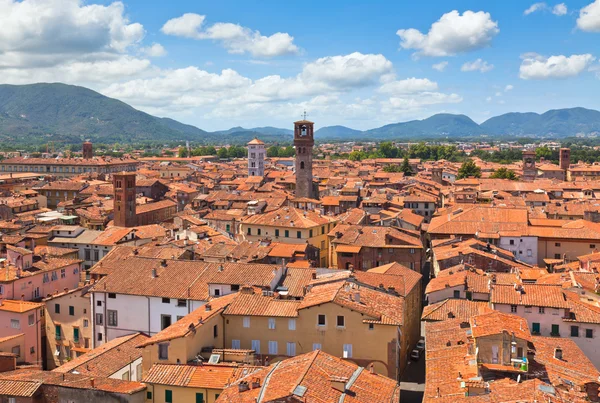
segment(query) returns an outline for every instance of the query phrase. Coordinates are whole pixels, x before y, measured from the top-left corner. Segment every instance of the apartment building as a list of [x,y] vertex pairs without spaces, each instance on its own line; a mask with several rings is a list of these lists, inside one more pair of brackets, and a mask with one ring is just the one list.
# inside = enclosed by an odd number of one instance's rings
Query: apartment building
[[44,304],[20,300],[2,299],[0,302],[0,338],[3,342],[4,348],[9,347],[11,351],[2,351],[2,352],[15,354],[17,363],[38,365],[41,366],[44,358],[42,354],[43,348],[42,343],[43,321],[43,314]]

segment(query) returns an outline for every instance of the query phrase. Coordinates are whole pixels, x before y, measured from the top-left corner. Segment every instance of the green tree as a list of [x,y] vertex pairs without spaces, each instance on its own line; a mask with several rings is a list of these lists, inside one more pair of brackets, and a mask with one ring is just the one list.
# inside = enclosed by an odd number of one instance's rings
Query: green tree
[[384,167],[383,170],[384,172],[393,173],[402,172],[401,166],[396,164],[392,165],[389,165]]
[[413,174],[413,172],[409,161],[408,156],[405,156],[402,164],[400,167],[400,171],[404,173],[405,176],[412,176]]
[[473,160],[469,160],[464,162],[458,171],[458,179],[462,179],[464,178],[471,177],[480,178],[481,176],[481,169],[477,166]]
[[546,146],[542,147],[540,147],[536,149],[535,154],[536,152],[536,159],[541,160],[539,159],[543,158],[546,160],[551,159],[552,155],[552,150],[551,150]]
[[178,157],[180,158],[184,158],[188,156],[188,153],[186,148],[184,147],[180,147],[178,151]]
[[368,156],[362,151],[353,151],[348,155],[348,159],[352,161],[361,161],[361,160],[366,158]]
[[279,152],[280,148],[276,146],[272,146],[267,149],[267,157],[269,157],[274,158],[279,156]]
[[227,148],[223,147],[218,150],[217,155],[220,158],[225,159],[229,157],[229,153]]
[[496,179],[500,179],[517,180],[518,178],[514,171],[510,170],[505,167],[501,167],[493,172],[490,176],[490,178]]

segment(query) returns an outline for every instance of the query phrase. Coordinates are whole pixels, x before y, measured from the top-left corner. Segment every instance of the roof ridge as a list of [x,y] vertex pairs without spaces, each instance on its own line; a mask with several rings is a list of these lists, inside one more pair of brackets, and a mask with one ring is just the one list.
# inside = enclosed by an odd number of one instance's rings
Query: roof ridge
[[315,361],[320,351],[320,350],[316,349],[318,350],[314,350],[312,356],[309,361],[305,369],[301,374],[298,379],[293,385],[292,392],[292,394],[296,387],[300,385],[310,369],[312,365]]

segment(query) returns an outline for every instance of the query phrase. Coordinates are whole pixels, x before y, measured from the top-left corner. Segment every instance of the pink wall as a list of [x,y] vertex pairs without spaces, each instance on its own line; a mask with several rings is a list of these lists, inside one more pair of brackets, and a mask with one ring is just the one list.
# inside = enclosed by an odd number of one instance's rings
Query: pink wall
[[[31,275],[28,273],[13,281],[6,281],[0,277],[0,285],[3,286],[1,291],[0,298],[5,299],[13,299],[18,300],[22,299],[29,301],[43,298],[50,294],[63,291],[65,288],[70,289],[77,288],[80,278],[80,263],[75,263],[59,269],[40,272]],[[64,269],[64,279],[61,275],[61,269]],[[44,277],[49,281],[44,283]],[[54,281],[52,274],[55,273]]]
[[[0,306],[0,337],[4,337],[16,335],[24,333],[24,349],[20,351],[21,356],[17,360],[17,362],[25,362],[42,365],[41,352],[41,317],[40,312],[43,307],[32,309],[26,312],[21,313],[2,310]],[[19,320],[19,328],[14,328],[11,320]],[[29,316],[33,314],[33,324],[29,325]]]

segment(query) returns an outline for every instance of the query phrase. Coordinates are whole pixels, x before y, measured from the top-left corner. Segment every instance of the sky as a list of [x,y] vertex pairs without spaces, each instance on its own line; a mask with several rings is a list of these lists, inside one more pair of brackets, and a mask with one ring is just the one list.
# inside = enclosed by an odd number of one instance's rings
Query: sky
[[0,0],[0,84],[60,82],[85,86],[157,116],[168,117],[211,131],[236,127],[272,126],[289,128],[306,111],[317,127],[342,125],[361,130],[429,116],[436,113],[462,113],[479,122],[506,112],[544,112],[550,109],[580,106],[600,110],[600,0],[531,2],[522,0],[486,1],[356,1],[285,1],[127,0],[122,2],[63,0]]

